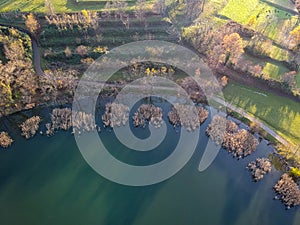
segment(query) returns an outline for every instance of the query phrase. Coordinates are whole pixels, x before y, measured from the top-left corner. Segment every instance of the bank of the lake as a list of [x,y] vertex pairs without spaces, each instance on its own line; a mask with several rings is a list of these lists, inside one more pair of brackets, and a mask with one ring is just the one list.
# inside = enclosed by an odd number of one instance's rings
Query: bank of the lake
[[[2,203],[0,207],[0,218],[1,224],[23,224],[27,225],[44,224],[126,224],[134,224],[138,225],[149,224],[209,224],[213,225],[232,224],[257,224],[276,225],[289,224],[298,225],[300,214],[297,207],[286,211],[281,202],[272,200],[275,194],[272,188],[282,173],[273,169],[260,183],[254,183],[251,178],[251,174],[245,169],[248,163],[259,157],[265,157],[274,150],[265,140],[259,143],[258,150],[246,158],[238,161],[225,151],[221,150],[212,165],[205,171],[201,173],[197,169],[208,140],[205,130],[212,118],[208,118],[201,127],[200,141],[192,158],[180,172],[168,180],[158,184],[145,187],[129,187],[116,184],[104,179],[91,169],[81,156],[73,136],[68,132],[59,132],[51,137],[39,135],[32,139],[26,140],[20,136],[18,128],[14,121],[26,117],[27,111],[10,116],[6,121],[1,120],[1,126],[5,123],[15,141],[12,148],[0,151],[0,199]],[[172,152],[180,134],[173,126],[167,123],[168,129],[167,137],[158,148],[147,153],[139,153],[123,147],[116,139],[114,134],[110,128],[102,129],[99,136],[116,158],[133,164],[150,164],[164,159]],[[139,138],[145,138],[150,132],[146,129],[134,127],[133,131]],[[36,111],[42,117],[47,118],[52,109],[45,109]],[[164,112],[170,110],[171,106],[157,102],[162,108]],[[167,121],[166,112],[162,118]]]

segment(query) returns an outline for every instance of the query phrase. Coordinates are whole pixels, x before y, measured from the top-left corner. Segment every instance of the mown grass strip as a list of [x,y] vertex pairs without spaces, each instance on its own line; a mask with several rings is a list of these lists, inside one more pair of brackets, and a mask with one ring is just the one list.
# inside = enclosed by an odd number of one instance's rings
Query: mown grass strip
[[276,131],[280,135],[287,140],[295,144],[300,144],[300,104],[290,99],[283,97],[278,96],[274,94],[264,92],[258,89],[252,88],[232,82],[231,81],[224,90],[224,94],[226,101],[238,107],[243,109],[258,118]]

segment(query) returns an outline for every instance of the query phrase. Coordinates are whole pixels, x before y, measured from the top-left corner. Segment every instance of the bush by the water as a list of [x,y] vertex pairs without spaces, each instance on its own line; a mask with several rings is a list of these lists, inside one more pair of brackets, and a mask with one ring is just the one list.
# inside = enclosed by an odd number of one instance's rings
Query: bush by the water
[[51,123],[47,123],[46,126],[46,133],[48,136],[53,135],[56,130],[60,130],[60,129],[64,130],[68,130],[71,128],[72,124],[72,113],[71,109],[67,108],[61,108],[63,109],[57,108],[55,109],[53,109],[51,115]]
[[175,126],[177,125],[181,125],[181,126],[186,128],[189,131],[193,131],[197,129],[207,118],[209,114],[209,113],[205,108],[196,106],[182,105],[176,103],[168,114],[168,117],[171,124]]
[[219,116],[215,116],[210,124],[207,129],[206,132],[210,137],[213,141],[222,146],[226,149],[233,154],[234,157],[245,157],[249,155],[256,150],[257,146],[259,143],[257,139],[248,131],[244,129],[238,129],[237,125],[234,122],[230,121],[223,117]]
[[154,105],[150,104],[142,104],[135,113],[133,117],[133,121],[135,126],[138,127],[138,126],[145,127],[146,123],[146,121],[149,121],[150,124],[157,128],[161,127],[162,121],[162,109],[159,107],[155,107]]
[[91,131],[95,129],[95,125],[93,122],[93,116],[94,115],[83,112],[76,112],[74,118],[73,122],[72,119],[72,110],[69,108],[57,108],[52,110],[51,117],[51,123],[47,123],[46,126],[46,133],[48,136],[53,135],[55,131],[60,130],[69,130],[72,126],[73,128],[73,133],[77,132],[81,134],[81,131],[87,131],[87,132]]
[[272,166],[270,160],[266,158],[259,158],[254,161],[250,162],[247,167],[250,170],[254,180],[257,181],[261,180],[267,173],[271,172]]
[[129,107],[125,105],[121,104],[113,103],[108,103],[107,105],[106,103],[105,113],[102,117],[102,120],[104,124],[105,127],[109,126],[113,128],[114,126],[118,126],[125,125],[128,120],[129,116]]
[[299,187],[295,181],[287,174],[283,174],[280,179],[276,184],[274,187],[275,190],[281,200],[286,206],[290,207],[300,205],[300,192]]
[[7,132],[0,132],[0,145],[1,147],[6,148],[10,146],[12,144],[13,140],[8,134]]
[[27,139],[31,138],[31,137],[35,136],[36,133],[39,128],[39,125],[41,121],[41,118],[38,116],[33,116],[25,121],[20,125],[22,133],[21,134]]

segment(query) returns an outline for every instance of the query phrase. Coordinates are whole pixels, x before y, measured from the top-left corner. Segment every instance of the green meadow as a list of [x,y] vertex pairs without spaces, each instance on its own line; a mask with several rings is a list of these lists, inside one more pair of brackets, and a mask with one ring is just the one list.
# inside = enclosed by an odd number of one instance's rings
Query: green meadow
[[227,101],[232,104],[243,109],[258,118],[276,131],[277,131],[279,135],[290,141],[294,143],[300,143],[300,104],[290,99],[283,97],[278,96],[274,94],[265,92],[258,89],[248,87],[234,82],[230,82],[224,90],[224,96]]

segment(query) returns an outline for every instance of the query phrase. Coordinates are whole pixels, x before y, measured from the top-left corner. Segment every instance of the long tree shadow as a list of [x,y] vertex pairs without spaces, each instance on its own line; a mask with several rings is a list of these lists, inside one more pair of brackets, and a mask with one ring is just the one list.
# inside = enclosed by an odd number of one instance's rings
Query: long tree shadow
[[227,93],[228,98],[230,103],[244,109],[260,119],[272,128],[295,139],[300,140],[300,134],[298,128],[300,124],[300,105],[290,99],[278,96],[258,90],[252,89],[246,87],[231,85],[234,89]]

